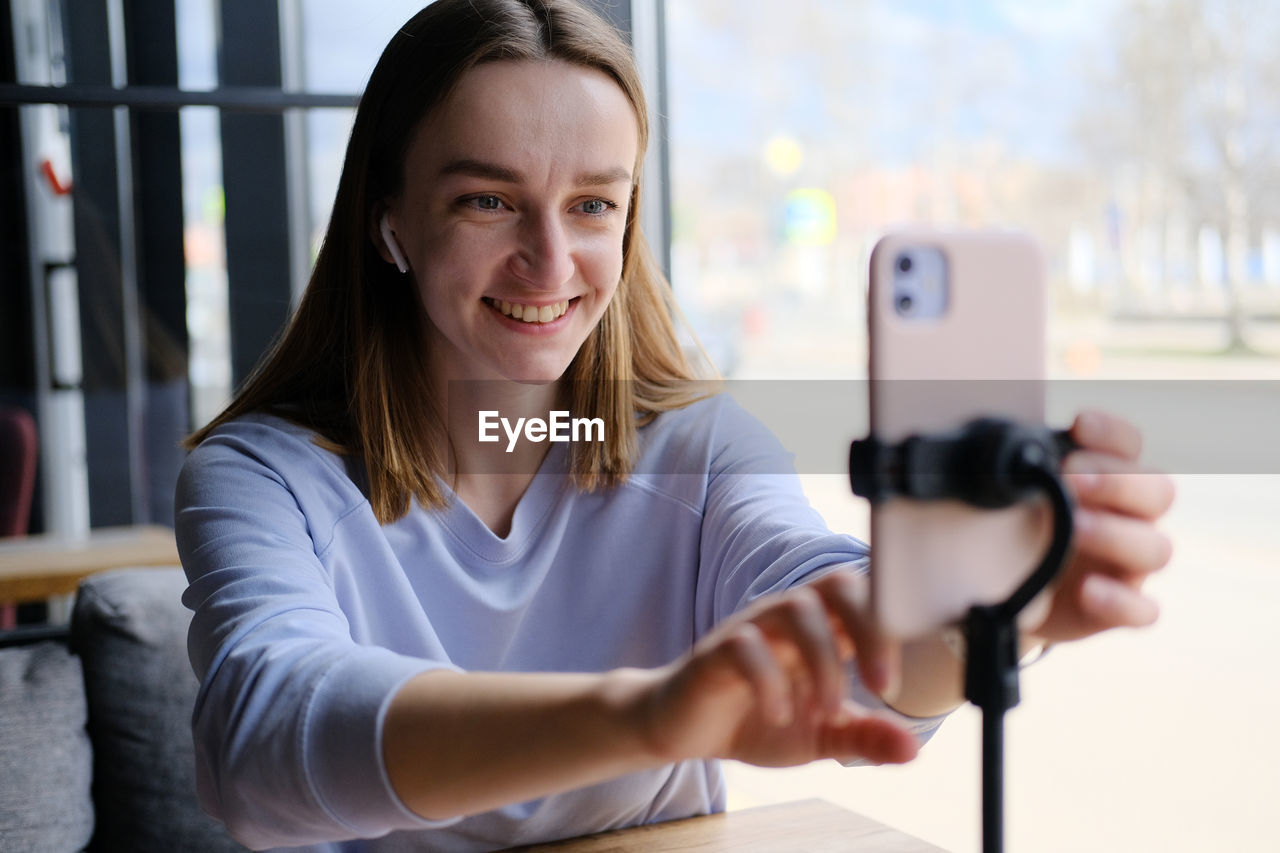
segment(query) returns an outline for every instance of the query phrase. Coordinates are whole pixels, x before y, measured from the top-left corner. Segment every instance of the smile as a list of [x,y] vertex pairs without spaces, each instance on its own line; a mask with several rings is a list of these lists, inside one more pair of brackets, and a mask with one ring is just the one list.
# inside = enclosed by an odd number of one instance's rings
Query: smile
[[536,306],[510,302],[483,296],[483,301],[506,316],[532,324],[550,323],[564,315],[567,311],[572,300],[566,300],[548,305]]

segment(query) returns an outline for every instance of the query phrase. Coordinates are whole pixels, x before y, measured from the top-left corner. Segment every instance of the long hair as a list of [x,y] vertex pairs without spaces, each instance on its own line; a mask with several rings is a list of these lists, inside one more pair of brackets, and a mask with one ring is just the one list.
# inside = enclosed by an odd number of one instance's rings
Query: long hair
[[629,49],[611,26],[573,0],[438,0],[408,21],[388,44],[374,69],[358,107],[328,229],[308,285],[290,323],[224,411],[185,442],[193,448],[221,424],[252,411],[273,412],[314,430],[323,447],[362,458],[367,472],[370,504],[384,525],[408,513],[411,498],[428,507],[442,507],[449,451],[440,390],[429,379],[425,313],[415,284],[384,261],[371,240],[371,218],[377,202],[400,193],[406,150],[415,130],[473,66],[494,61],[556,59],[601,71],[614,79],[632,104],[639,127],[638,159],[624,234],[622,276],[612,301],[563,376],[574,415],[605,420],[605,441],[572,443],[569,467],[577,487],[587,490],[616,485],[632,470],[637,453],[636,429],[657,414],[705,396],[680,345],[672,317],[679,315],[665,280],[639,228],[640,168],[649,133],[645,99]]

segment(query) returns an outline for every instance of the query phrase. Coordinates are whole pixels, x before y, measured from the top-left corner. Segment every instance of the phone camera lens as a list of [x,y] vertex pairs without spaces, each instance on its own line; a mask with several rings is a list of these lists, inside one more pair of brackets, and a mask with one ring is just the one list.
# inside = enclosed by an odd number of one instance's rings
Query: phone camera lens
[[907,273],[912,269],[913,264],[910,255],[900,255],[897,261],[897,266],[900,272]]
[[911,314],[914,305],[914,301],[912,297],[908,295],[902,295],[898,297],[897,304],[898,314],[907,315]]

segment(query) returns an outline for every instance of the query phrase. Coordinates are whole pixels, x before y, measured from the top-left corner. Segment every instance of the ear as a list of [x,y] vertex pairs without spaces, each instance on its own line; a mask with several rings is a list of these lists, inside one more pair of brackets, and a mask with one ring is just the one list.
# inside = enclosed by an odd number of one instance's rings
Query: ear
[[370,237],[382,258],[389,263],[394,263],[400,273],[406,273],[409,269],[409,265],[395,234],[391,221],[391,212],[389,206],[380,203],[374,210],[370,222]]

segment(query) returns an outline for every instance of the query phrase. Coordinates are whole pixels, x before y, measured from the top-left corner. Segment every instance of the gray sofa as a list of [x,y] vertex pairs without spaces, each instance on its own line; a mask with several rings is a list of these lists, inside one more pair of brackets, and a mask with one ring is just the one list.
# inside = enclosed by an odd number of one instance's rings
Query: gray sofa
[[198,685],[186,657],[186,631],[191,617],[179,601],[187,582],[178,568],[109,571],[84,580],[78,593],[67,636],[11,638],[0,650],[0,853],[11,851],[242,851],[218,823],[203,813],[195,798],[190,716]]

